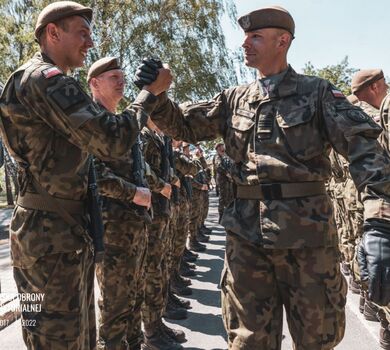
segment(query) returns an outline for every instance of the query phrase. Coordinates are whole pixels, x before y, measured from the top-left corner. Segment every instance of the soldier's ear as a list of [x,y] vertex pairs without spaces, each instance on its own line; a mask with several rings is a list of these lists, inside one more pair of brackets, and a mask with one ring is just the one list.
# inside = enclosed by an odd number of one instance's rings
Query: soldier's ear
[[90,86],[94,88],[94,89],[98,89],[99,86],[98,79],[94,77],[92,79],[91,77],[90,83],[89,81]]
[[58,27],[53,23],[49,23],[44,29],[46,32],[46,38],[51,41],[59,41],[59,34]]

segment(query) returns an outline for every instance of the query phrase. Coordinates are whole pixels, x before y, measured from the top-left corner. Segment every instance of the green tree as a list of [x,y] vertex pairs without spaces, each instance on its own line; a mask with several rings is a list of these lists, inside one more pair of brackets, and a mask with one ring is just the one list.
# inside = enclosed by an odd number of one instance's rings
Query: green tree
[[333,84],[339,89],[347,96],[351,94],[351,81],[352,75],[358,70],[349,66],[348,57],[347,55],[341,62],[335,65],[329,65],[323,68],[317,69],[313,66],[311,62],[306,63],[304,68],[303,73],[307,75],[318,76],[325,79],[329,81]]
[[[90,1],[78,0],[82,4],[93,7],[94,13],[93,35],[95,44],[88,57],[86,67],[98,58],[110,55],[118,56],[128,76],[132,77],[138,65],[143,57],[154,56],[159,57],[170,66],[174,75],[174,84],[171,90],[172,97],[179,102],[190,100],[210,98],[223,88],[237,84],[236,69],[233,63],[233,54],[226,49],[225,41],[220,22],[223,14],[227,14],[235,26],[236,8],[233,0],[116,0],[94,0]],[[0,32],[0,58],[3,64],[0,70],[0,80],[5,80],[14,69],[31,57],[38,47],[34,42],[33,29],[37,16],[42,8],[52,1],[44,0],[0,0],[0,25],[7,30]],[[126,93],[131,99],[137,94],[136,87],[129,82]],[[85,85],[86,69],[81,69],[76,74]]]

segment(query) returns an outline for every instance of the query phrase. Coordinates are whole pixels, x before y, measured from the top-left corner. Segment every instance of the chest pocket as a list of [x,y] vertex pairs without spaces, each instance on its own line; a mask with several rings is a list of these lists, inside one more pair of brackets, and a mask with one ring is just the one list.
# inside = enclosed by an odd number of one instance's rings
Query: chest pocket
[[251,135],[253,135],[253,131],[255,122],[255,113],[250,111],[237,109],[230,119],[228,123],[228,128],[226,137],[225,142],[226,151],[230,158],[232,158],[234,162],[239,162],[244,161],[247,153],[248,145],[251,139]]
[[315,107],[314,103],[309,103],[309,104],[288,110],[278,110],[276,118],[282,138],[284,138],[286,145],[293,156],[300,160],[308,160],[322,153],[323,151],[323,144],[317,120],[314,118],[315,114]]

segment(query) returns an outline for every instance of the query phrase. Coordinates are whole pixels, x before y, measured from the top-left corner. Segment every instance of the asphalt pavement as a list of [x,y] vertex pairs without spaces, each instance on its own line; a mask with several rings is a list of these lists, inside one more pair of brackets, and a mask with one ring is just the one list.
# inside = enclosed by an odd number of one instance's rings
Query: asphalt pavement
[[[223,264],[225,241],[225,233],[222,227],[218,225],[217,204],[217,198],[212,194],[210,201],[210,211],[205,225],[213,229],[205,254],[200,252],[197,264],[197,275],[192,278],[192,284],[193,294],[188,298],[191,302],[192,308],[189,312],[189,317],[185,320],[167,324],[173,327],[179,328],[185,331],[188,341],[182,345],[188,350],[222,350],[227,349],[226,336],[221,315],[219,281]],[[359,297],[349,293],[346,310],[347,325],[344,340],[334,349],[339,350],[380,350],[378,341],[379,327],[378,323],[364,320],[358,309]],[[25,349],[21,333],[20,320],[11,324],[0,332],[0,350],[20,350]],[[15,290],[9,263],[9,249],[7,241],[0,240],[0,279],[7,277],[7,290]],[[282,343],[282,350],[292,349],[292,341],[285,321],[283,333],[285,337]],[[96,285],[96,294],[100,293]]]

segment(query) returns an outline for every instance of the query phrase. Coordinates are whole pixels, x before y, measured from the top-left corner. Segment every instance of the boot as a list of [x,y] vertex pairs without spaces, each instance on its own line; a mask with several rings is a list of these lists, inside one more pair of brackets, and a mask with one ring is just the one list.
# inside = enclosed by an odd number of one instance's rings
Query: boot
[[196,237],[199,242],[206,243],[209,241],[210,237],[205,235],[206,234],[203,234],[199,229],[196,236]]
[[341,265],[341,271],[344,275],[345,276],[350,276],[350,265],[348,263],[344,262],[342,262]]
[[360,294],[360,286],[352,277],[352,275],[349,279],[349,289],[350,289],[352,293],[356,294]]
[[378,312],[378,318],[380,322],[380,334],[379,332],[380,340],[380,346],[381,348],[386,350],[390,350],[390,336],[389,323],[387,320],[385,312],[381,308]]
[[193,257],[189,255],[183,254],[182,259],[183,260],[186,262],[190,262],[192,263],[196,262],[197,258]]
[[196,252],[204,252],[206,250],[206,246],[198,242],[195,237],[195,239],[190,240],[189,245],[189,249]]
[[196,270],[196,265],[194,264],[183,261],[181,261],[181,265],[183,265],[183,267],[188,268],[194,270]]
[[188,287],[187,286],[183,286],[177,283],[173,280],[172,279],[170,286],[171,289],[173,293],[174,293],[181,296],[187,296],[192,294],[192,290]]
[[362,315],[364,311],[365,299],[366,301],[363,291],[361,291],[360,295],[359,306],[359,310],[361,314],[362,312]]
[[182,308],[187,309],[187,310],[192,308],[189,300],[185,300],[178,297],[170,290],[168,295],[172,302],[176,305]]
[[186,287],[186,286],[190,286],[192,283],[190,279],[182,277],[176,269],[172,275],[171,280],[173,280],[181,286]]
[[199,256],[198,254],[191,251],[185,247],[184,254],[185,255],[188,257],[195,258],[196,260]]
[[390,350],[390,332],[388,328],[388,324],[385,326],[381,325],[383,324],[381,322],[380,335],[380,345],[381,349]]
[[187,317],[187,310],[176,305],[168,298],[167,306],[166,307],[164,312],[163,317],[172,320],[179,320],[186,319]]
[[180,275],[184,276],[185,277],[189,277],[196,276],[196,275],[195,271],[191,269],[187,266],[181,263],[179,271]]
[[178,343],[182,343],[186,342],[185,333],[181,330],[177,329],[173,329],[169,327],[160,320],[160,327],[161,329],[165,334],[176,342]]
[[202,224],[200,229],[203,234],[210,235],[212,233],[212,229],[209,228],[204,225],[206,224]]
[[144,339],[144,343],[142,345],[142,350],[182,350],[183,348],[182,346],[166,335],[163,331],[160,326],[160,321],[156,321],[149,325],[145,325]]
[[378,318],[377,317],[378,307],[376,306],[370,301],[366,299],[365,301],[363,315],[366,320],[370,321],[379,322]]

